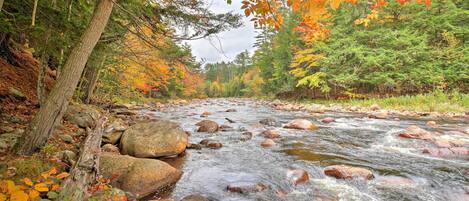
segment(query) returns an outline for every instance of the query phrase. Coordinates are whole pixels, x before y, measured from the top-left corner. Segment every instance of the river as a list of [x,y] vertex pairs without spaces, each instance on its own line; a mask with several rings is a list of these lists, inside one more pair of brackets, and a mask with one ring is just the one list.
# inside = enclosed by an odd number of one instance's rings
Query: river
[[[469,135],[463,136],[454,134],[450,131],[469,126],[469,119],[454,121],[438,121],[439,126],[435,128],[428,127],[425,121],[416,119],[394,120],[371,119],[362,114],[332,112],[321,114],[316,114],[275,110],[258,102],[245,99],[210,99],[178,107],[170,107],[160,111],[146,112],[157,117],[179,122],[184,129],[190,132],[189,142],[197,143],[204,139],[215,139],[223,143],[223,148],[217,149],[187,150],[184,156],[165,160],[183,171],[182,176],[169,196],[177,200],[187,195],[199,193],[214,200],[227,201],[262,200],[290,200],[294,201],[327,200],[358,200],[362,201],[373,200],[441,200],[452,201],[467,200],[467,195],[463,192],[469,187],[469,158],[447,158],[433,157],[422,153],[422,148],[435,146],[426,141],[400,138],[396,134],[411,125],[416,125],[429,131],[442,133],[445,138],[457,138],[461,141],[469,142]],[[268,128],[258,124],[260,120],[268,117],[274,118],[283,123],[298,118],[308,119],[320,126],[315,130],[297,130],[278,127],[269,127],[282,135],[277,141],[277,145],[271,148],[263,148],[260,144],[264,139],[259,133]],[[325,166],[342,164],[372,169],[375,179],[368,181],[356,179],[342,180],[324,175]],[[249,183],[260,182],[269,186],[267,190],[255,193],[245,194],[234,193],[226,190],[227,185],[240,182]],[[196,123],[204,119],[207,119],[233,127],[234,131],[210,133],[198,133]],[[308,171],[310,179],[307,183],[295,186],[290,184],[285,177],[289,168],[300,168]],[[380,182],[394,178],[406,178],[413,182],[408,185],[387,185]],[[241,142],[240,137],[243,130],[251,131],[254,135],[251,140]],[[337,122],[326,124],[319,121],[325,117],[333,117]],[[203,112],[209,112],[213,114],[205,118],[199,116]],[[225,118],[233,119],[236,123],[229,123]],[[235,109],[237,112],[224,112],[228,109]],[[278,191],[287,193],[279,196]]]

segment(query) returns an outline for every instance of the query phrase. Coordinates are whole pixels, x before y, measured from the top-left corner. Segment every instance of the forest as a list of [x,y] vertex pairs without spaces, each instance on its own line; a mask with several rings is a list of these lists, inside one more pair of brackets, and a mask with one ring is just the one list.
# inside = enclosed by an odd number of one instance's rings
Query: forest
[[[57,200],[220,200],[224,198],[247,200],[308,200],[307,195],[323,200],[469,200],[469,177],[456,174],[453,170],[469,171],[463,167],[469,157],[469,46],[469,2],[465,0],[215,0],[235,10],[222,12],[211,7],[213,2],[205,0],[63,0],[0,0],[0,201]],[[244,26],[252,26],[255,30],[255,42],[252,49],[241,51],[231,58],[208,62],[203,58],[197,57],[190,42],[205,39],[238,29]],[[354,184],[328,183],[297,195],[297,184],[312,185],[317,174],[338,179],[362,178],[373,181],[370,192],[365,192]],[[263,173],[287,172],[286,179],[271,175],[274,181],[252,182],[254,178],[264,178],[260,172],[233,173],[232,166],[223,166],[220,161],[247,169],[255,167]],[[449,184],[429,172],[419,172],[403,163],[416,155],[423,166],[453,179]],[[415,152],[412,156],[396,156],[394,162],[390,153],[378,155],[374,152],[358,153],[376,146]],[[193,155],[195,150],[205,153],[222,178],[213,178],[205,170],[197,169],[205,158]],[[393,185],[423,185],[422,192],[411,195],[407,192],[392,193]],[[282,159],[278,167],[260,167],[250,157],[262,158],[262,154],[273,157],[264,159],[268,164],[277,156]],[[332,129],[350,138],[333,135],[332,146],[326,138],[315,138],[323,129]],[[199,189],[197,177],[209,177],[214,185],[198,181],[214,189]],[[234,143],[232,138],[223,135],[207,137],[195,133],[221,133],[239,135]],[[209,155],[217,149],[240,155]],[[313,135],[291,140],[291,135],[301,136],[310,131]],[[389,140],[389,135],[400,140],[381,142],[376,136]],[[248,143],[244,149],[237,149],[237,142]],[[416,140],[414,144],[402,143],[402,139]],[[371,136],[367,134],[384,130],[392,130]],[[349,132],[342,131],[338,123],[343,123]],[[440,160],[449,160],[453,163],[447,167]],[[260,145],[262,149],[255,154],[249,154]],[[227,157],[250,161],[245,164]],[[349,141],[352,148],[343,145],[342,140]],[[381,156],[390,164],[379,164]],[[212,54],[225,54],[222,49]],[[256,141],[258,135],[264,137],[262,141]],[[384,184],[389,191],[377,187]],[[315,139],[319,145],[308,144]],[[288,157],[272,154],[285,153]],[[368,127],[363,121],[372,121]],[[449,169],[444,172],[438,165]],[[319,168],[321,173],[311,173]]]

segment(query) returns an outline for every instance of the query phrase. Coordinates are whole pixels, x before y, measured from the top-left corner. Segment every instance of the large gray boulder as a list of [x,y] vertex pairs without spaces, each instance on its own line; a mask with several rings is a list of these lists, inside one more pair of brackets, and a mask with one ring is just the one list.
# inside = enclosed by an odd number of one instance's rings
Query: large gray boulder
[[131,193],[138,198],[141,198],[151,194],[165,191],[173,186],[179,179],[181,175],[181,172],[163,161],[152,159],[146,159],[136,158],[129,156],[120,155],[109,153],[101,153],[99,166],[100,172],[105,178],[111,179],[111,185],[118,188]]
[[74,105],[69,105],[66,112],[64,116],[65,119],[71,123],[75,124],[82,128],[86,128],[89,127],[91,128],[95,126],[96,122],[100,116],[100,113],[96,107],[91,105],[76,104]]
[[127,129],[122,136],[120,142],[121,153],[141,158],[152,158],[177,155],[184,151],[188,142],[188,137],[184,130],[176,123],[169,121],[162,120],[160,121],[148,122],[135,124]]

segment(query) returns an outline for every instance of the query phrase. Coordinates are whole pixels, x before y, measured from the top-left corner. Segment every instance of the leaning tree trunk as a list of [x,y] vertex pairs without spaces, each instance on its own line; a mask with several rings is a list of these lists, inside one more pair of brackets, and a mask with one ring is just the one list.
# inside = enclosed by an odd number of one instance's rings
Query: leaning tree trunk
[[30,124],[27,130],[20,140],[19,149],[19,153],[25,155],[30,155],[46,143],[50,135],[53,131],[54,126],[61,120],[77,85],[86,63],[91,53],[105,28],[111,14],[113,5],[113,0],[98,0],[90,23],[81,38],[77,46],[72,50],[60,76],[50,93],[44,104],[40,109]]
[[45,74],[48,63],[49,58],[48,49],[49,40],[51,35],[51,28],[49,25],[48,31],[47,29],[44,38],[44,48],[41,54],[42,54],[40,60],[38,77],[37,84],[37,97],[39,104],[39,105],[43,105],[45,98]]
[[104,130],[104,125],[107,119],[103,116],[98,122],[94,130],[88,133],[88,135],[80,151],[80,156],[78,160],[72,168],[70,172],[70,176],[64,181],[58,200],[79,201],[86,200],[88,196],[88,189],[93,183],[96,179],[98,173],[99,167],[99,156],[102,137]]
[[84,94],[82,98],[82,101],[87,104],[89,104],[93,95],[94,91],[96,87],[97,81],[99,77],[100,70],[103,66],[107,56],[103,56],[102,60],[98,66],[87,65],[83,77],[84,82],[82,86],[81,85],[81,90]]
[[36,12],[37,12],[38,0],[34,0],[32,15],[31,26],[33,27],[35,26]]

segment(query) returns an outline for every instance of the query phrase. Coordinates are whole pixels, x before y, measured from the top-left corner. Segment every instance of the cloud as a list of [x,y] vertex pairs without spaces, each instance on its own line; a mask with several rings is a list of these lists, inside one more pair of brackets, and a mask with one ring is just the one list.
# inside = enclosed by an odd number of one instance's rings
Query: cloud
[[[222,61],[232,61],[236,55],[242,51],[247,50],[252,53],[254,51],[255,35],[255,30],[252,23],[249,18],[243,17],[244,25],[237,29],[230,30],[208,38],[191,41],[186,41],[192,48],[193,55],[196,56],[199,61],[203,59],[210,63]],[[242,10],[240,9],[241,5],[241,0],[236,0],[230,5],[223,0],[213,0],[207,4],[209,4],[209,9],[216,13],[220,13],[232,11],[236,13],[239,13],[244,15]]]

